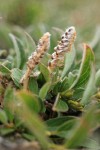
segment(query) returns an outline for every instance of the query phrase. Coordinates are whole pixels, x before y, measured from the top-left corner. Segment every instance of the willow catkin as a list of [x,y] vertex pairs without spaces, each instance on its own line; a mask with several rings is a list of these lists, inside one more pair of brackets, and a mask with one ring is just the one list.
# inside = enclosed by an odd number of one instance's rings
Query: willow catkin
[[73,43],[74,43],[76,36],[76,32],[75,27],[71,26],[73,27],[69,27],[68,30],[67,28],[64,34],[62,35],[61,40],[62,41],[59,41],[58,45],[54,48],[55,52],[52,54],[51,59],[52,59],[48,64],[48,68],[50,71],[54,71],[52,70],[57,67],[58,65],[58,67],[62,65],[61,64],[64,60],[64,56],[66,52],[71,51]]
[[22,83],[29,78],[30,75],[32,71],[35,67],[40,61],[40,59],[44,56],[45,50],[46,52],[49,48],[50,44],[50,33],[48,32],[44,34],[39,41],[36,49],[35,52],[34,51],[28,59],[27,65],[27,69],[25,73],[20,81],[20,83]]

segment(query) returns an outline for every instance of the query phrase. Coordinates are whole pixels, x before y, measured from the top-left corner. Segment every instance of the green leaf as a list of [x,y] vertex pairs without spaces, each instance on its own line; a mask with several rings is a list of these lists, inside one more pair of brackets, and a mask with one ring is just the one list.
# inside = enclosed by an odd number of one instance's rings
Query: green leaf
[[60,93],[66,91],[69,87],[68,82],[68,78],[66,77],[62,80],[58,81],[55,85],[53,89],[53,91],[55,95],[58,94],[59,91]]
[[32,112],[34,111],[35,112],[39,112],[41,108],[41,104],[37,95],[31,93],[27,91],[21,90],[17,93],[17,96],[18,100],[24,102],[27,106]]
[[89,78],[90,74],[91,67],[91,63],[94,62],[94,54],[91,48],[86,44],[84,44],[84,49],[82,61],[79,71],[78,75],[75,81],[70,88],[70,89],[74,87],[78,87],[77,88],[85,84]]
[[11,34],[9,34],[11,38],[14,45],[15,50],[16,54],[16,64],[17,62],[16,67],[19,68],[20,68],[21,62],[21,56],[19,48],[17,43],[16,38],[13,34],[9,33]]
[[73,99],[77,100],[81,99],[85,89],[80,87],[80,88],[75,89],[73,92]]
[[77,122],[75,126],[69,133],[69,138],[65,143],[66,148],[71,149],[75,149],[76,147],[81,145],[87,137],[92,127],[94,121],[95,115],[94,117],[95,105],[94,105],[89,109],[88,110],[82,117],[81,117],[79,122]]
[[13,128],[0,128],[0,135],[4,136],[7,135],[11,134],[16,130]]
[[51,59],[51,55],[49,53],[45,53],[44,57],[41,59],[41,63],[45,65],[46,67],[48,64],[48,60]]
[[5,125],[7,123],[8,119],[6,114],[4,110],[0,109],[0,122],[4,123]]
[[64,112],[68,111],[68,107],[67,103],[63,101],[60,99],[59,99],[54,109],[55,111],[60,112]]
[[47,84],[46,82],[40,90],[39,93],[39,97],[43,100],[45,100],[45,98],[47,94],[48,90],[49,91],[51,84],[51,82],[47,82]]
[[36,46],[35,42],[31,36],[32,35],[30,35],[26,32],[24,32],[26,37],[26,39],[27,49],[30,50],[31,54],[36,48]]
[[95,119],[94,123],[96,123],[94,125],[98,127],[98,124],[100,124],[100,111],[100,104],[97,103],[97,107],[98,108],[97,110],[95,113]]
[[[12,122],[14,118],[14,106],[15,101],[14,92],[14,88],[13,90],[11,86],[8,86],[5,92],[4,99],[4,109],[7,115],[9,122]],[[13,105],[9,105],[12,103]]]
[[21,87],[20,81],[23,75],[22,71],[17,68],[15,68],[11,70],[11,77],[17,87]]
[[61,83],[61,81],[59,81],[56,83],[55,84],[53,88],[53,91],[55,95],[59,93],[57,92],[60,92],[61,88],[60,89]]
[[56,130],[57,131],[62,125],[71,120],[75,118],[76,117],[70,116],[62,116],[60,117],[59,117],[47,120],[46,123],[48,127],[49,132],[50,131],[52,131]]
[[[13,66],[13,64],[11,60],[9,60],[9,55],[7,58],[2,64],[4,66],[8,69],[11,70]],[[10,57],[12,57],[11,54]]]
[[58,82],[59,78],[58,80],[59,72],[59,68],[57,68],[59,67],[55,68],[55,72],[53,74],[52,72],[52,76],[50,73],[51,77],[52,85],[54,85]]
[[26,61],[25,50],[24,51],[25,48],[22,42],[19,38],[16,38],[17,43],[19,48],[21,59],[20,69],[22,69],[24,65],[27,60]]
[[5,75],[6,74],[10,74],[11,72],[10,71],[5,65],[1,64],[0,65],[0,72],[3,72],[1,73]]
[[86,149],[88,148],[89,149],[99,150],[100,146],[98,142],[92,139],[88,138],[87,138],[85,142],[80,145],[87,148]]
[[68,79],[69,78],[65,77],[62,82],[60,87],[59,92],[63,92],[67,90],[69,87],[68,83]]
[[68,139],[69,137],[70,130],[73,129],[73,128],[78,120],[77,118],[72,118],[74,119],[71,119],[67,121],[60,126],[59,127],[56,132],[56,136],[57,135],[64,138]]
[[28,140],[31,141],[35,140],[35,137],[32,135],[28,133],[23,133],[22,136],[23,137]]
[[65,63],[64,68],[61,75],[61,78],[63,78],[70,69],[75,59],[76,52],[74,47],[72,47],[72,50],[66,54],[65,59]]
[[68,83],[69,87],[72,85],[75,80],[77,76],[71,72],[69,72],[68,77]]
[[100,87],[100,69],[99,69],[96,74],[95,81],[95,85],[98,87]]
[[[49,142],[47,135],[46,137],[46,127],[45,125],[40,118],[36,113],[36,111],[34,111],[35,110],[38,108],[35,108],[35,106],[37,107],[36,100],[35,102],[33,98],[32,100],[33,100],[33,104],[35,104],[34,108],[33,110],[32,112],[30,108],[31,107],[32,109],[32,106],[29,106],[32,102],[29,104],[28,100],[29,100],[30,97],[30,101],[32,97],[35,98],[32,96],[30,96],[26,91],[26,93],[25,95],[25,91],[21,91],[17,93],[16,92],[16,97],[21,101],[23,105],[23,109],[17,109],[16,114],[17,112],[18,117],[24,121],[24,124],[28,129],[36,138],[39,142],[42,148],[44,149],[48,149],[49,144],[50,140]],[[26,99],[27,96],[27,101]]]
[[76,117],[75,119],[74,117],[70,119],[61,125],[59,127],[57,130],[59,132],[65,131],[63,132],[65,132],[74,126],[74,121],[78,121]]
[[90,99],[90,98],[93,94],[95,90],[95,71],[94,66],[91,66],[91,73],[90,78],[87,85],[83,94],[83,96],[80,102],[81,104],[85,105],[89,103]]
[[40,71],[43,75],[46,81],[50,81],[51,77],[50,79],[50,73],[48,69],[44,64],[40,63],[39,65]]
[[29,85],[29,90],[35,94],[38,94],[38,85],[36,80],[32,77],[30,77],[28,87]]
[[[14,122],[14,128],[17,129],[23,125],[23,120],[19,119],[21,118],[15,117]],[[16,104],[20,104],[18,102],[18,100]],[[16,106],[16,105],[15,104],[15,106]],[[18,106],[19,108],[19,105]],[[16,114],[16,111],[15,112]]]

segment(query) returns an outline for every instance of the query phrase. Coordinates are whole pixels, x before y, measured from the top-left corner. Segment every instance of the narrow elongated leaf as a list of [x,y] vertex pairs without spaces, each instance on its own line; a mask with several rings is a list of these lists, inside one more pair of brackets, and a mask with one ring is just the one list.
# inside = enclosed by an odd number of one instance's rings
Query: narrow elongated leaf
[[75,127],[73,128],[69,134],[69,138],[65,143],[66,148],[70,149],[74,149],[78,146],[81,145],[82,141],[83,143],[84,141],[87,137],[87,136],[89,133],[92,127],[94,120],[95,116],[94,118],[95,105],[94,105],[89,109],[88,110],[84,115],[79,122],[77,122]]
[[59,91],[59,92],[63,92],[66,91],[69,87],[68,82],[68,78],[65,77],[61,84]]
[[32,112],[30,109],[27,105],[26,100],[25,102],[25,97],[21,96],[20,95],[19,91],[16,95],[17,98],[20,99],[20,100],[23,104],[23,109],[18,109],[17,112],[16,112],[19,117],[22,118],[22,119],[25,123],[26,126],[30,131],[34,136],[35,134],[35,136],[40,143],[41,147],[44,149],[48,149],[49,141],[47,136],[46,135],[46,127],[39,117],[34,110]]
[[20,68],[21,62],[21,54],[17,43],[16,38],[13,34],[9,33],[11,34],[9,34],[11,38],[14,45],[15,50],[16,54],[16,64],[17,62],[16,67],[19,68]]
[[57,82],[54,87],[53,90],[55,94],[58,94],[58,91],[60,93],[65,91],[69,88],[68,83],[68,78],[66,76],[64,79]]
[[25,31],[26,39],[27,49],[30,50],[31,54],[36,48],[36,46],[35,42],[31,36],[32,35],[30,35],[26,32]]
[[80,88],[75,89],[75,91],[73,91],[73,98],[76,99],[81,99],[85,89],[80,87]]
[[68,107],[67,103],[63,101],[60,99],[59,100],[57,103],[55,107],[55,111],[60,112],[64,112],[68,111]]
[[27,91],[22,90],[17,93],[17,98],[18,96],[19,101],[22,101],[22,99],[27,106],[32,112],[34,111],[35,112],[39,112],[41,108],[41,105],[39,101],[38,96]]
[[61,91],[59,90],[63,90],[59,87],[61,86],[61,81],[59,81],[54,85],[53,90],[56,95],[59,94],[57,93]]
[[84,44],[84,48],[82,61],[79,71],[78,75],[75,81],[70,88],[77,87],[79,87],[85,84],[89,78],[90,74],[91,66],[91,62],[94,62],[94,54],[92,50],[88,45]]
[[59,127],[57,130],[59,132],[65,131],[63,132],[65,132],[70,129],[74,126],[74,122],[79,120],[76,119],[78,118],[74,118],[73,116],[73,119],[70,119],[61,125]]
[[40,89],[39,96],[42,100],[45,100],[45,98],[49,89],[50,89],[51,83],[52,82],[46,82],[48,83],[44,84],[42,88]]
[[70,138],[69,137],[69,133],[71,129],[72,131],[72,129],[75,125],[78,120],[76,119],[78,118],[74,118],[72,119],[67,121],[60,126],[59,127],[56,132],[56,136],[57,135],[66,139]]
[[26,61],[25,49],[24,51],[25,48],[22,42],[19,38],[16,38],[16,41],[18,45],[21,59],[20,68],[21,69],[22,69]]
[[69,87],[72,85],[75,80],[77,76],[71,72],[69,72],[68,77],[68,81]]
[[56,130],[56,131],[64,124],[69,121],[73,119],[75,119],[75,117],[71,116],[63,116],[59,117],[47,120],[46,123],[48,127],[49,132],[50,131],[52,131]]
[[30,77],[29,82],[29,90],[35,94],[38,94],[38,85],[36,80],[32,77]]
[[6,74],[10,74],[11,72],[10,71],[5,65],[1,64],[0,65],[0,72],[3,72],[1,73],[5,75]]
[[15,68],[11,70],[11,77],[17,87],[21,87],[20,80],[23,75],[23,73],[21,72],[22,71],[17,68]]
[[[5,92],[4,99],[4,109],[7,115],[9,122],[12,122],[14,118],[14,105],[15,101],[14,92],[14,88],[13,90],[11,86],[8,86]],[[9,104],[12,103],[12,105]]]
[[50,81],[50,74],[48,69],[44,64],[40,63],[39,65],[41,73],[42,73],[46,81]]
[[62,72],[61,77],[62,79],[64,77],[71,67],[75,59],[76,51],[75,53],[75,49],[76,48],[72,47],[72,50],[66,54],[65,59],[65,63],[64,68]]
[[7,116],[4,110],[0,109],[0,122],[4,123],[5,124],[6,124],[8,119],[7,120]]
[[32,135],[28,133],[23,133],[22,136],[23,137],[28,140],[31,141],[35,140],[35,137]]
[[45,53],[44,57],[41,59],[41,63],[45,65],[46,67],[48,64],[48,60],[51,59],[51,55],[49,53]]
[[93,94],[95,90],[95,71],[94,66],[91,66],[91,73],[89,81],[85,90],[83,94],[83,98],[81,100],[81,104],[85,105],[89,103],[90,98]]
[[[7,58],[1,65],[6,67],[7,69],[11,70],[13,66],[13,64],[11,60],[9,60],[9,55]],[[12,57],[10,54],[10,59]]]
[[4,136],[7,135],[11,134],[16,130],[13,128],[0,128],[0,135]]
[[[13,90],[11,86],[8,86],[5,92],[4,99],[4,109],[7,115],[9,122],[12,122],[14,118],[14,105],[15,101],[14,92],[14,88]],[[9,104],[12,103],[12,105]]]
[[95,81],[95,85],[98,87],[100,87],[100,69],[99,69],[96,74]]
[[99,150],[100,145],[98,144],[100,143],[95,140],[88,138],[87,137],[86,142],[83,143],[79,146],[87,147],[85,148],[92,149]]

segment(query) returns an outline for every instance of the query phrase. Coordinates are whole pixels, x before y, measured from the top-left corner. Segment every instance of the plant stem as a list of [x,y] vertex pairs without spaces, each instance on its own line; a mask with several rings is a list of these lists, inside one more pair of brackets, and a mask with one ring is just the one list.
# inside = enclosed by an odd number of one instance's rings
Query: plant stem
[[54,112],[56,110],[56,106],[58,102],[60,95],[60,93],[58,93],[55,101],[52,109],[53,109]]

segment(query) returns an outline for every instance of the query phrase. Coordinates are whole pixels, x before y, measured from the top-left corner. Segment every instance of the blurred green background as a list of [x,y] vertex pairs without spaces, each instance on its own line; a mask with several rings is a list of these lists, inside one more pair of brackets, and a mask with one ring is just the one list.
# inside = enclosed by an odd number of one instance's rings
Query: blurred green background
[[[75,26],[77,31],[77,37],[76,44],[85,42],[88,43],[95,49],[96,53],[96,60],[100,60],[98,55],[99,53],[100,44],[98,47],[98,43],[100,43],[100,29],[99,27],[100,23],[100,17],[99,19],[100,13],[100,0],[0,0],[0,49],[7,49],[11,48],[11,41],[8,35],[10,32],[14,32],[14,34],[22,31],[23,29],[31,35],[36,42],[40,36],[45,32],[48,31],[52,33],[52,37],[55,37],[55,35],[53,31],[52,30],[54,26],[63,30],[70,26]],[[51,44],[51,48],[55,45]],[[76,48],[79,49],[79,47]]]
[[0,16],[2,17],[3,21],[5,21],[11,24],[19,25],[25,27],[33,23],[33,24],[42,23],[48,24],[51,26],[65,27],[72,24],[78,27],[78,28],[82,28],[85,26],[89,27],[91,26],[92,27],[98,24],[99,24],[100,20],[99,19],[100,11],[99,6],[100,8],[100,0],[83,0],[85,1],[79,0],[36,0],[0,0]]

